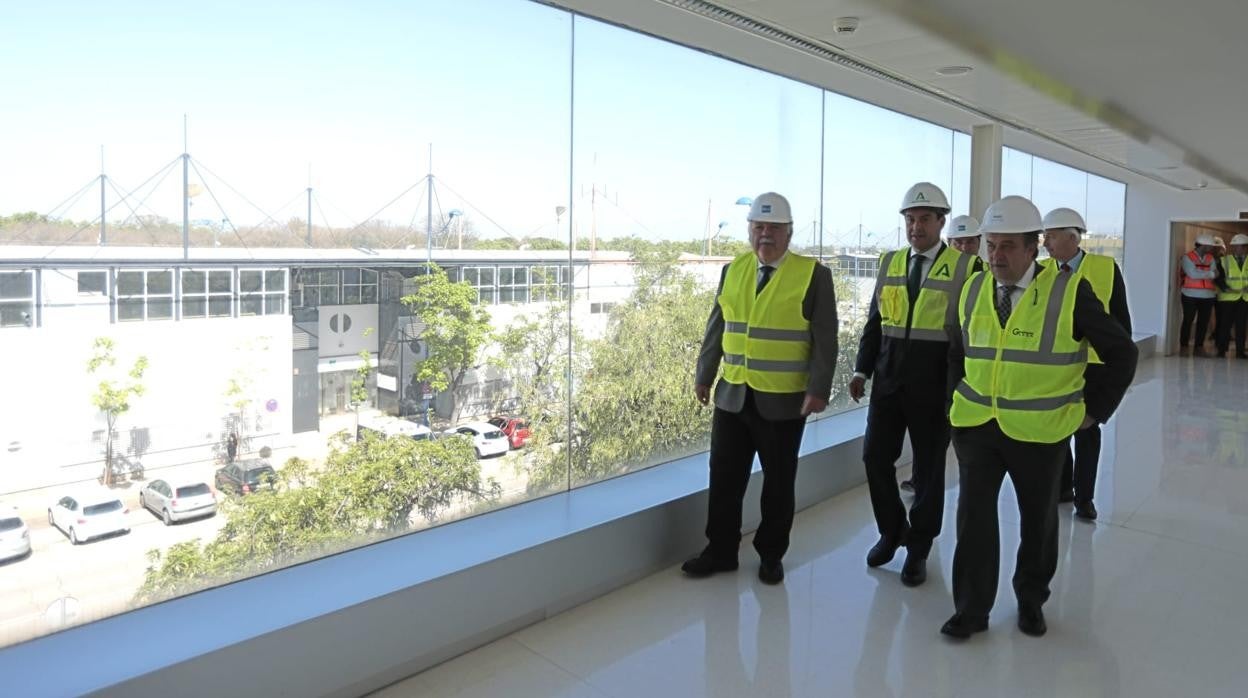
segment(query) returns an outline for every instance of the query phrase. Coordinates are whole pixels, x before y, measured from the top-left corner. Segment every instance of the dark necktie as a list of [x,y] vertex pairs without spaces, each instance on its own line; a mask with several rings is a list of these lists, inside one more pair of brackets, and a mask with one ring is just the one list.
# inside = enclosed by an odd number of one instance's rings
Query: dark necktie
[[760,266],[761,275],[756,286],[756,295],[762,292],[762,291],[769,281],[774,271],[774,267],[767,265]]
[[1001,328],[1005,328],[1009,317],[1012,311],[1012,300],[1011,295],[1016,286],[1012,285],[1004,285],[999,288],[997,300],[997,312]]
[[1069,263],[1062,263],[1060,268],[1062,272],[1070,272],[1071,270]]
[[910,257],[910,266],[907,283],[907,288],[910,305],[913,305],[920,291],[923,279],[922,276],[923,263],[924,256],[916,254]]

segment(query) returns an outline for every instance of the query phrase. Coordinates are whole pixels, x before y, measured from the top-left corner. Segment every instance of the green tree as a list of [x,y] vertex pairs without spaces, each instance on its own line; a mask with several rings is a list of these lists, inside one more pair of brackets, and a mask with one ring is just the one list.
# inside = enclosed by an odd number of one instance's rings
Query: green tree
[[198,540],[176,544],[166,551],[150,550],[144,582],[136,594],[136,603],[145,604],[285,566],[402,533],[426,522],[433,522],[455,504],[467,505],[497,500],[501,488],[492,480],[484,482],[470,442],[456,438],[418,441],[405,437],[384,438],[371,434],[356,442],[338,438],[321,468],[294,457],[280,471],[276,488],[225,501],[222,506],[227,522],[212,541],[202,545]]
[[522,313],[496,336],[499,351],[494,360],[498,367],[509,374],[518,412],[525,417],[536,431],[548,433],[567,420],[566,400],[569,370],[569,340],[575,348],[584,341],[583,336],[571,323],[568,302],[552,303],[536,312],[534,317]]
[[92,404],[104,414],[106,420],[105,441],[106,445],[103,472],[99,481],[106,486],[114,485],[113,466],[114,431],[118,419],[130,410],[132,400],[146,392],[141,379],[149,363],[145,356],[139,356],[129,371],[122,374],[116,366],[115,343],[111,338],[99,337],[94,340],[91,356],[87,364],[87,374],[99,377],[99,382],[91,398]]
[[416,278],[416,291],[402,300],[425,327],[421,340],[427,349],[427,358],[421,362],[416,372],[416,381],[426,381],[437,391],[451,391],[455,404],[452,420],[456,420],[462,407],[458,392],[467,373],[480,365],[482,350],[492,339],[489,314],[479,305],[476,288],[466,282],[450,282],[444,271],[434,265],[433,273]]
[[699,286],[695,278],[678,267],[675,248],[662,247],[640,250],[636,275],[637,287],[630,298],[612,311],[604,337],[581,343],[583,356],[572,368],[574,387],[571,394],[572,432],[564,439],[558,430],[546,438],[535,432],[532,455],[528,465],[530,491],[544,491],[560,486],[590,482],[705,448],[709,427],[709,414],[698,407],[691,394],[695,364],[714,290]]
[[[371,362],[371,353],[366,350],[361,350],[358,355],[361,360],[361,364],[356,370],[351,382],[350,391],[351,406],[355,414],[356,434],[359,430],[359,418],[360,408],[369,402],[368,379],[373,369]],[[363,336],[367,337],[373,334],[375,328],[369,327],[363,331]]]

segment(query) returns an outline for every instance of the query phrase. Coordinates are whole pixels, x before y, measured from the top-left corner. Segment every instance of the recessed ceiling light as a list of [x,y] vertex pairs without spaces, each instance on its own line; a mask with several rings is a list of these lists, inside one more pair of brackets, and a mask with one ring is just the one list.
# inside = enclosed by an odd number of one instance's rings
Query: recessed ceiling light
[[1179,165],[1168,165],[1162,166],[1156,168],[1157,170],[1162,171],[1170,171],[1179,169]]
[[958,65],[954,66],[947,66],[936,69],[936,74],[946,77],[965,75],[973,70],[971,66]]

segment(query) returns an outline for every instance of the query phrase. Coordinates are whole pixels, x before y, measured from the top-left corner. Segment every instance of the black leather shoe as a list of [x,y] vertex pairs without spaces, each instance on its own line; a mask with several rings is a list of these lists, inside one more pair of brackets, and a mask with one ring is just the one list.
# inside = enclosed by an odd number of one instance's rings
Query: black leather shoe
[[1067,489],[1059,491],[1058,503],[1070,503],[1074,501],[1075,497],[1073,489]]
[[761,582],[770,585],[776,585],[781,583],[784,578],[784,570],[781,561],[767,561],[763,560],[760,564],[758,571],[758,577]]
[[901,574],[901,580],[903,584],[908,587],[915,587],[924,583],[927,577],[926,566],[926,556],[921,557],[917,554],[913,552],[908,552]]
[[878,567],[887,563],[893,559],[898,548],[904,544],[908,529],[904,529],[901,533],[891,536],[881,536],[877,542],[869,551],[866,560],[869,567]]
[[1047,625],[1042,612],[1040,608],[1020,607],[1019,611],[1018,628],[1025,634],[1035,637],[1039,637],[1045,635],[1047,631]]
[[945,635],[960,640],[964,640],[976,633],[986,631],[988,627],[988,622],[986,618],[974,619],[967,617],[960,613],[956,613],[941,627],[940,632]]
[[716,558],[705,550],[698,555],[684,562],[681,569],[685,575],[695,578],[704,578],[719,572],[733,571],[739,568],[737,559],[728,560]]
[[1091,500],[1080,500],[1075,502],[1074,513],[1076,517],[1088,521],[1095,521],[1098,516],[1097,510]]
[[901,490],[910,492],[914,492],[914,488],[912,480],[908,479],[900,482],[899,486]]

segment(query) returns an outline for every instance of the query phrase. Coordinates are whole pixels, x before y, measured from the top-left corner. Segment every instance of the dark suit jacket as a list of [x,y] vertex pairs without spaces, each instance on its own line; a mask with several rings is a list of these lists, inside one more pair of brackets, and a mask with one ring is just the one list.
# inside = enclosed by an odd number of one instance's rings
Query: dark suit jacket
[[[825,399],[829,399],[838,350],[838,322],[835,294],[830,270],[822,264],[816,264],[802,306],[803,317],[811,323],[811,353],[808,384],[805,392],[780,394],[753,391],[756,408],[761,416],[769,420],[800,419],[802,403],[806,394]],[[715,380],[723,353],[722,344],[724,321],[717,297],[722,290],[728,264],[722,270],[714,304],[709,317],[695,372],[695,384],[710,386]],[[721,379],[716,385],[714,399],[716,407],[735,413],[743,409],[748,387],[743,384],[731,384]]]
[[[1080,279],[1074,309],[1073,338],[1078,341],[1085,338],[1105,363],[1095,371],[1085,371],[1084,400],[1087,414],[1099,423],[1107,421],[1119,405],[1134,376],[1138,358],[1138,350],[1129,334],[1115,318],[1106,312],[1086,279]],[[964,359],[965,355],[960,326],[950,325],[945,328],[949,338],[947,394],[951,403],[953,391],[965,375]],[[1036,274],[1040,273],[1041,267],[1036,264]],[[991,278],[986,283],[996,283]]]
[[[871,299],[868,317],[861,336],[854,370],[872,380],[872,394],[884,396],[894,393],[904,386],[910,390],[930,393],[933,400],[939,400],[945,387],[948,356],[948,342],[887,337],[882,335],[880,315],[876,290]],[[982,258],[969,266],[968,275],[984,267]],[[956,306],[958,296],[954,293],[950,302]],[[946,244],[942,243],[939,253],[944,251]]]
[[1132,335],[1132,323],[1126,295],[1125,283],[1120,268],[1115,260],[1113,285],[1109,302],[1109,312],[1122,326],[1126,331],[1128,335]]

